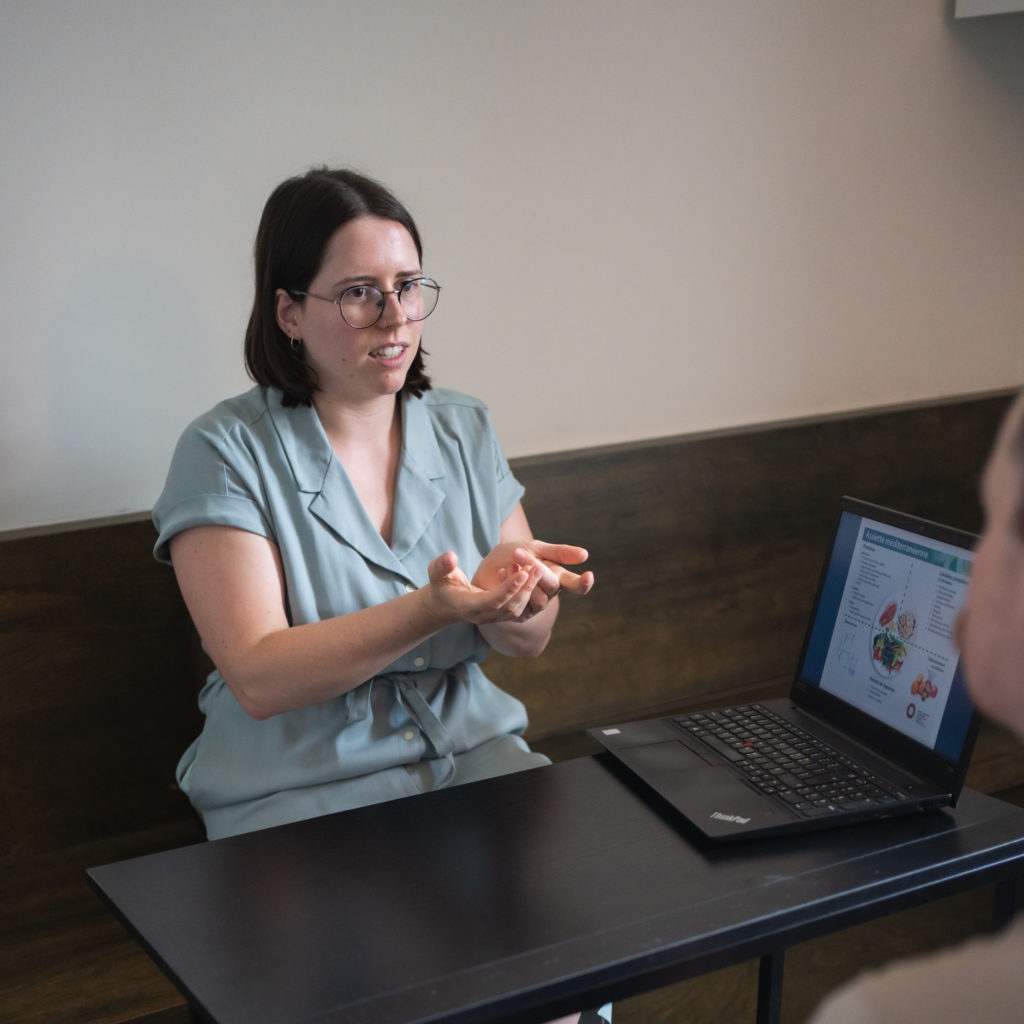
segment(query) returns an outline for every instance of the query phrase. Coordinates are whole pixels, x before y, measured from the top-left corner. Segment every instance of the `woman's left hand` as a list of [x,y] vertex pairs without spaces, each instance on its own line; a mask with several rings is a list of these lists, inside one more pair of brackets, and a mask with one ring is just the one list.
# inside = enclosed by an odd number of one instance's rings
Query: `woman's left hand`
[[506,541],[493,548],[480,564],[472,580],[474,586],[487,590],[505,581],[509,576],[523,569],[538,568],[540,573],[520,621],[525,621],[547,608],[563,589],[574,594],[583,595],[589,592],[594,582],[594,574],[589,571],[577,574],[567,569],[565,565],[579,565],[587,560],[588,554],[585,549],[574,545],[555,544],[533,539],[518,541]]

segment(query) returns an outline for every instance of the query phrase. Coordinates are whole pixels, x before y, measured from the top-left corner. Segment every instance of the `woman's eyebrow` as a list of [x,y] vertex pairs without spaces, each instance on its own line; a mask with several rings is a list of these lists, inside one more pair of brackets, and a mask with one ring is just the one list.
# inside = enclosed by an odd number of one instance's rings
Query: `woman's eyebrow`
[[[381,281],[376,275],[368,274],[362,274],[344,278],[336,282],[333,287],[343,289],[354,285],[368,283],[376,285]],[[418,268],[413,270],[398,271],[393,277],[397,280],[424,277],[423,270]]]

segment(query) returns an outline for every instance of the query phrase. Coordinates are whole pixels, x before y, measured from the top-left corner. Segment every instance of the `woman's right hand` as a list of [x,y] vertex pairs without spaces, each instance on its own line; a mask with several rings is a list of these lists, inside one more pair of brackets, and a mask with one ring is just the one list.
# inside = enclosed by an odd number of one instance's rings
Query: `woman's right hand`
[[518,620],[525,614],[533,591],[547,570],[537,559],[530,559],[523,565],[485,589],[472,583],[458,565],[457,555],[451,550],[432,560],[428,568],[429,584],[423,589],[431,614],[447,622],[465,621],[477,625]]

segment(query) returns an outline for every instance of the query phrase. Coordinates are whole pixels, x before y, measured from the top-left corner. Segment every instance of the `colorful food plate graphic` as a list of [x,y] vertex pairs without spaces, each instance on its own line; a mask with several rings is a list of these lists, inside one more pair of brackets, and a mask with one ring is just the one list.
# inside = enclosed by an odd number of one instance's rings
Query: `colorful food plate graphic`
[[892,527],[884,531],[861,524],[840,603],[841,628],[836,629],[826,657],[821,686],[930,747],[935,741],[959,657],[953,638],[955,618],[966,596],[967,568],[953,549]]
[[908,655],[907,641],[912,637],[916,629],[916,617],[912,611],[900,607],[900,594],[892,594],[884,601],[876,617],[871,639],[871,656],[874,669],[886,678],[891,678],[899,673]]

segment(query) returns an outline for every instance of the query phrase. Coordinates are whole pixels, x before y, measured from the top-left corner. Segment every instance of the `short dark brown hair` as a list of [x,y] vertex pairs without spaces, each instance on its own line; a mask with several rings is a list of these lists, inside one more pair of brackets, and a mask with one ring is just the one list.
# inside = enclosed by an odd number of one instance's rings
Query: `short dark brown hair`
[[[362,216],[372,216],[399,222],[410,234],[422,263],[422,243],[413,218],[404,205],[382,184],[352,170],[320,167],[284,181],[272,192],[263,210],[254,247],[255,281],[254,300],[245,338],[245,365],[248,373],[258,384],[275,387],[283,393],[285,406],[309,405],[319,385],[316,374],[306,361],[301,348],[295,351],[287,334],[278,325],[276,311],[276,290],[285,289],[299,301],[320,269],[329,240],[341,226]],[[421,345],[411,365],[401,392],[419,397],[432,386],[425,372],[424,353]]]

